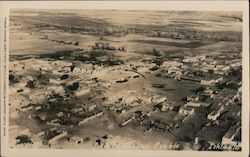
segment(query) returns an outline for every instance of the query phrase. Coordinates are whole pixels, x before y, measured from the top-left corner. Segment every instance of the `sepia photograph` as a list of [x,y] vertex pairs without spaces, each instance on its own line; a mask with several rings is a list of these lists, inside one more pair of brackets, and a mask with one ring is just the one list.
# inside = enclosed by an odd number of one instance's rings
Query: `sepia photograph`
[[183,150],[189,149],[200,150],[225,150],[224,146],[231,150],[240,151],[241,147],[241,100],[242,66],[241,58],[242,44],[242,13],[226,12],[142,11],[99,10],[81,10],[77,11],[65,10],[10,10],[10,71],[9,75],[10,101],[10,147],[67,148],[124,149],[160,149]]
[[[144,9],[52,9],[12,8],[9,10],[8,37],[9,41],[8,66],[8,108],[7,147],[11,150],[35,149],[54,150],[121,150],[125,151],[138,150],[144,151],[205,152],[242,152],[246,147],[242,144],[243,104],[243,29],[243,11],[222,11],[180,10],[162,9],[158,10]],[[249,104],[244,104],[248,110]]]

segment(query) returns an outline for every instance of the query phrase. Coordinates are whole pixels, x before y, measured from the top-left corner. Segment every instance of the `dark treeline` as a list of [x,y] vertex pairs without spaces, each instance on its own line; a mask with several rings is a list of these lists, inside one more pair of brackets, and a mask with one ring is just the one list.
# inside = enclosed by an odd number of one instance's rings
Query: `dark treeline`
[[109,23],[103,20],[87,19],[79,17],[75,17],[57,18],[58,17],[50,18],[44,17],[42,21],[35,19],[38,17],[32,17],[20,19],[20,17],[17,18],[13,15],[10,20],[22,23],[24,26],[37,31],[46,30],[55,30],[63,32],[78,33],[93,35],[100,36],[123,36],[129,34],[141,34],[147,36],[163,38],[181,39],[192,40],[198,40],[233,41],[242,41],[242,32],[230,31],[207,31],[195,29],[184,27],[185,25],[181,28],[174,25],[157,25],[149,24],[151,25],[136,24],[120,26]]

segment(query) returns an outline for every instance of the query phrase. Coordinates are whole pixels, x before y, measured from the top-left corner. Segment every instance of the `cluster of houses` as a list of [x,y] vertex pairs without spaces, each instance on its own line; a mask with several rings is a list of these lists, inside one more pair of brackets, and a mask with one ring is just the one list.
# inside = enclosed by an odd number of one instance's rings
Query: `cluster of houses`
[[[97,109],[97,104],[88,102],[88,100],[83,100],[87,103],[80,103],[82,97],[91,98],[91,95],[98,93],[96,86],[109,87],[108,82],[101,82],[98,85],[95,79],[90,78],[86,80],[86,75],[90,75],[93,70],[91,64],[85,64],[85,67],[77,66],[73,67],[72,63],[65,61],[58,60],[53,62],[45,61],[47,60],[31,59],[24,60],[14,60],[10,65],[16,75],[21,75],[20,71],[33,70],[41,73],[39,74],[48,77],[43,85],[36,76],[26,76],[20,79],[21,80],[9,88],[13,90],[11,94],[20,96],[14,96],[18,99],[11,99],[10,105],[20,106],[15,104],[21,104],[21,106],[18,110],[24,112],[29,112],[30,116],[29,117],[39,120],[44,125],[56,128],[41,132],[36,136],[39,136],[46,140],[46,144],[50,145],[62,138],[68,136],[67,130],[62,130],[58,128],[64,128],[64,125],[81,125],[92,120],[103,116],[104,112]],[[71,141],[75,141],[75,143],[81,143],[83,140],[76,137],[72,137]],[[27,83],[30,82],[37,82],[31,87],[27,87]],[[37,61],[38,64],[29,64]],[[70,103],[71,98],[76,99]],[[46,114],[47,111],[51,114]],[[85,75],[78,75],[80,73]],[[52,95],[57,95],[56,97]]]
[[233,69],[240,69],[241,65],[240,58],[234,58],[229,60],[223,59],[225,60],[219,60],[219,59],[212,56],[200,55],[192,57],[193,56],[185,56],[184,59],[179,59],[177,60],[173,59],[164,61],[160,68],[162,69],[167,76],[178,80],[187,80],[199,82],[204,85],[212,85],[216,84],[220,82],[224,79],[224,75],[226,75]]
[[[147,125],[151,128],[155,128],[166,131],[171,127],[158,123],[151,124],[150,115],[153,112],[173,112],[183,118],[182,123],[186,121],[200,110],[207,110],[202,114],[209,122],[197,134],[194,140],[196,145],[204,142],[204,141],[212,145],[219,143],[223,145],[231,145],[240,147],[241,142],[241,127],[240,122],[241,110],[237,109],[231,111],[241,98],[241,88],[232,89],[228,88],[217,89],[215,86],[224,81],[228,73],[233,69],[240,69],[241,65],[237,57],[229,60],[219,58],[216,59],[210,56],[200,55],[193,57],[185,57],[182,59],[173,59],[164,61],[160,66],[154,63],[129,62],[129,64],[112,67],[114,70],[120,70],[129,71],[135,68],[130,77],[125,77],[114,81],[117,83],[126,83],[130,78],[145,77],[142,75],[153,71],[160,70],[161,74],[179,80],[188,80],[198,82],[207,88],[194,95],[188,96],[183,104],[175,102],[169,101],[166,97],[158,95],[139,95],[132,91],[126,91],[129,93],[120,93],[114,94],[114,98],[109,98],[109,111],[116,113],[118,117],[125,117],[120,122],[120,127],[125,127],[133,123],[138,123],[138,125]],[[54,114],[52,111],[49,119],[47,115],[37,114],[39,120],[45,122],[46,125],[56,127],[63,127],[63,125],[71,124],[81,126],[88,122],[103,116],[105,112],[98,109],[98,104],[90,103],[86,100],[87,103],[83,104],[79,103],[83,97],[90,100],[93,98],[101,98],[103,102],[105,99],[99,89],[106,89],[112,87],[112,81],[99,81],[105,71],[102,67],[91,64],[85,63],[80,64],[59,60],[51,62],[50,61],[35,59],[28,59],[24,61],[13,61],[10,65],[11,69],[15,69],[17,75],[18,71],[29,70],[34,70],[39,72],[43,75],[50,75],[45,85],[34,85],[35,88],[28,90],[27,83],[39,80],[33,76],[22,80],[18,83],[18,93],[29,98],[26,104],[23,96],[16,100],[11,100],[15,103],[24,102],[20,110],[24,112],[29,111],[33,111],[36,113],[43,111],[57,110]],[[44,133],[43,137],[53,137],[48,139],[48,143],[52,143],[63,137],[67,136],[67,131],[60,131],[51,129],[48,133]],[[60,110],[55,104],[64,101],[66,104],[71,97],[76,105],[69,107],[60,106]],[[93,49],[116,49],[106,43],[96,43]],[[147,111],[140,107],[146,105],[153,106],[151,111]],[[83,139],[76,137],[71,138],[76,143],[81,143]],[[215,134],[210,135],[212,128],[218,129],[218,136]],[[50,97],[56,94],[63,96],[62,100]],[[232,117],[237,119],[228,127],[229,122]],[[225,127],[219,128],[225,123]],[[145,122],[148,118],[150,123]],[[30,64],[38,61],[37,64]],[[240,82],[236,85],[241,86]]]

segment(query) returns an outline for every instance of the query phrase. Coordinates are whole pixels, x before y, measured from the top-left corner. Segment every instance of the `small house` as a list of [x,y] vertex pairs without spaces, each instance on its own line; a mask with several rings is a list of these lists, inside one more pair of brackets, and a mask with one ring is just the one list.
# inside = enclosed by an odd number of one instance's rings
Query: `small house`
[[241,142],[241,126],[237,125],[235,125],[231,127],[226,133],[223,137],[222,140],[222,144],[227,145],[231,145],[240,146]]
[[207,119],[211,120],[216,121],[219,116],[220,116],[220,112],[216,111],[212,111],[211,113],[207,115]]
[[194,108],[189,106],[184,106],[180,108],[178,113],[185,116],[189,115],[194,113]]

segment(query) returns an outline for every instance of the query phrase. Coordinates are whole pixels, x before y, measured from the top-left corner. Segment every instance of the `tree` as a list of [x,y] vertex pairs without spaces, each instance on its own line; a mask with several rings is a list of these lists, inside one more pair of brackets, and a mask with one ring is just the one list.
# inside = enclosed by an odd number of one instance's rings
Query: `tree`
[[10,83],[16,83],[20,82],[18,78],[13,74],[9,74],[9,79]]
[[79,82],[74,82],[74,83],[66,87],[69,89],[72,90],[76,90],[80,87]]
[[29,136],[25,135],[21,135],[16,137],[17,142],[15,143],[20,144],[32,143],[32,141],[31,141]]
[[75,42],[75,44],[73,45],[78,46],[79,44],[79,42]]
[[26,85],[26,87],[31,88],[35,88],[35,80],[29,80]]
[[209,74],[213,74],[214,72],[214,70],[213,69],[209,69],[208,72]]
[[195,93],[197,94],[205,90],[205,87],[201,86],[194,90]]

